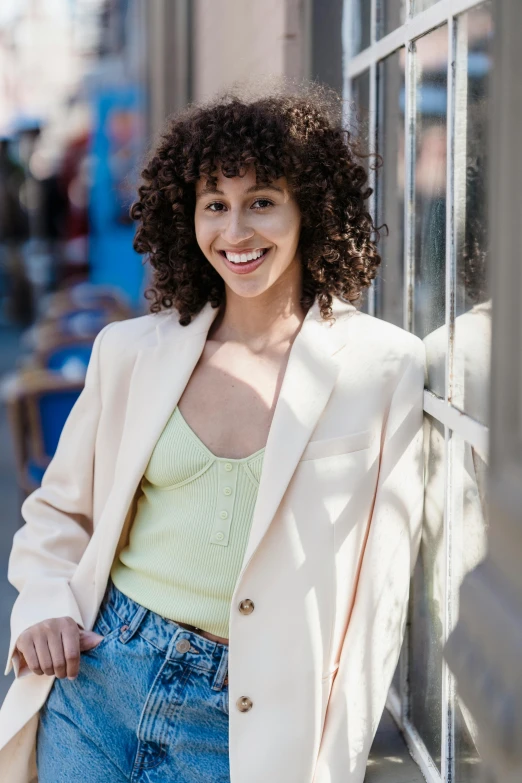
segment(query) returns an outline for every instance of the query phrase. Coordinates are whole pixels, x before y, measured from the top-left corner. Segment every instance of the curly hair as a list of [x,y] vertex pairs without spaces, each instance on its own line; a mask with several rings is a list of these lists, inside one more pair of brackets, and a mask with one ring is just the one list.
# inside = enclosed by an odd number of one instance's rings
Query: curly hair
[[365,154],[357,137],[343,125],[341,99],[333,90],[312,81],[293,89],[291,93],[243,97],[236,87],[204,105],[193,103],[170,119],[143,170],[138,199],[131,205],[130,216],[139,223],[134,240],[135,251],[146,254],[153,271],[151,286],[145,293],[151,312],[177,308],[180,323],[186,326],[208,301],[216,308],[225,300],[225,287],[222,279],[197,245],[194,222],[196,181],[204,176],[208,184],[216,186],[218,166],[226,177],[242,176],[250,165],[254,166],[258,184],[265,184],[284,176],[301,213],[299,248],[302,266],[301,304],[306,312],[317,297],[322,319],[332,318],[332,295],[352,303],[361,303],[362,291],[372,283],[381,260],[376,248],[379,233],[364,203],[372,193],[363,159],[373,155],[381,166],[380,156],[375,153]]

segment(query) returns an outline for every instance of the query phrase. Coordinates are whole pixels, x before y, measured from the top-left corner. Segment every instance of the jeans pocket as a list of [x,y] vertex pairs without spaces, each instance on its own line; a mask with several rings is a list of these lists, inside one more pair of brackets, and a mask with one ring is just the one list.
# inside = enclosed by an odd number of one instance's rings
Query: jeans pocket
[[[105,635],[103,637],[95,646],[90,648],[87,650],[82,651],[82,655],[96,653],[110,641],[115,638],[117,638],[120,632],[119,628],[116,629]],[[96,633],[100,633],[97,630]]]
[[112,621],[110,616],[106,611],[100,610],[93,626],[92,631],[104,637],[94,646],[89,649],[81,652],[83,654],[96,652],[106,643],[119,634],[120,630],[120,623],[118,617],[118,622]]
[[228,716],[229,714],[229,690],[227,685],[221,690],[221,704],[220,706],[223,712]]

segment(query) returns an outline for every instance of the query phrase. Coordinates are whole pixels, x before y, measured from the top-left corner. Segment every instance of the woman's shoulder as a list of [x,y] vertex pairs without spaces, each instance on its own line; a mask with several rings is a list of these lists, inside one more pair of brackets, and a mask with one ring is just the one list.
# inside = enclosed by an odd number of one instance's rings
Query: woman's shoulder
[[101,351],[105,354],[114,352],[135,353],[148,344],[154,341],[158,326],[176,318],[174,311],[164,311],[157,313],[153,313],[112,322],[105,327],[100,334]]
[[131,370],[140,351],[149,347],[154,347],[157,343],[158,327],[172,321],[177,324],[176,314],[172,311],[163,311],[156,314],[149,314],[112,322],[103,328],[97,336],[92,355],[96,357],[100,373],[105,378],[121,378],[121,373],[126,373]]
[[393,356],[399,358],[410,358],[421,363],[425,362],[426,349],[423,342],[419,337],[403,328],[382,319],[358,310],[354,322],[361,345],[364,345],[365,350],[371,350],[375,357],[380,355],[388,357]]

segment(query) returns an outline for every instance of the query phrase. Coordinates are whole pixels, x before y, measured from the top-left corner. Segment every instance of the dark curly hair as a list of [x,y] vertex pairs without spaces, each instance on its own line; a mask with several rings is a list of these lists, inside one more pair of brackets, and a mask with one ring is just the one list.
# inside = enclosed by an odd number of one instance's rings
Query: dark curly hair
[[187,325],[208,301],[216,308],[224,301],[225,289],[223,280],[208,261],[197,244],[194,223],[196,181],[202,176],[215,187],[218,166],[226,177],[242,176],[250,165],[254,165],[258,184],[264,184],[284,176],[302,214],[299,248],[303,266],[301,304],[306,312],[317,297],[322,318],[331,318],[332,294],[352,303],[360,303],[362,291],[372,283],[381,259],[375,247],[380,235],[364,202],[372,193],[363,159],[374,156],[381,166],[380,156],[363,152],[362,144],[343,122],[341,98],[332,90],[313,81],[297,88],[293,85],[291,93],[241,97],[237,86],[204,105],[192,104],[170,119],[143,171],[138,200],[131,207],[130,216],[139,223],[134,240],[135,251],[146,254],[153,269],[152,285],[145,293],[146,299],[152,299],[151,313],[176,307],[181,325]]

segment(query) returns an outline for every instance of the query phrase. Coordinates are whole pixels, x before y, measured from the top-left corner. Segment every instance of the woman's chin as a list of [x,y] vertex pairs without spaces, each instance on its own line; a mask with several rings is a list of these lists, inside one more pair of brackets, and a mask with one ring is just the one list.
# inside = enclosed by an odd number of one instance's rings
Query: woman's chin
[[238,281],[236,277],[233,281],[225,280],[226,290],[234,296],[247,299],[253,299],[262,295],[271,287],[265,282],[244,279]]

